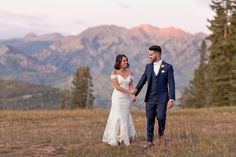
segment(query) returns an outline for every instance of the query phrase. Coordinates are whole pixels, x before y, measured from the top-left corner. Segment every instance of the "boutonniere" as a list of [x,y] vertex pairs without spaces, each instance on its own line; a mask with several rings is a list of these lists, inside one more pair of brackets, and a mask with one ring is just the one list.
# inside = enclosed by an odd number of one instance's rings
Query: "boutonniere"
[[165,66],[167,65],[163,64],[161,65],[161,69],[165,68]]
[[165,70],[164,69],[166,65],[164,64],[162,64],[161,67],[161,73],[165,73]]

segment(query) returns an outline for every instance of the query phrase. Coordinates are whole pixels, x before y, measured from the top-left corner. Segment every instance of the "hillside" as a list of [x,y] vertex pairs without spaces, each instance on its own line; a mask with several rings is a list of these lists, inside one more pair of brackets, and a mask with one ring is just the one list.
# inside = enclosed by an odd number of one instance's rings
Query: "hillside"
[[0,139],[0,156],[9,157],[26,157],[31,156],[38,157],[42,156],[47,157],[51,156],[62,157],[118,157],[122,156],[129,157],[152,157],[156,156],[167,157],[199,157],[203,156],[216,157],[236,157],[236,107],[229,107],[227,108],[181,109],[172,110],[168,112],[166,135],[167,142],[166,146],[159,147],[157,139],[154,141],[156,145],[152,149],[144,150],[141,146],[145,143],[146,137],[146,131],[145,127],[146,121],[144,110],[133,110],[132,113],[137,134],[136,139],[131,146],[127,147],[123,145],[115,147],[110,146],[101,142],[109,110],[102,109],[63,111],[0,111],[0,124],[1,128]]
[[5,80],[1,78],[0,79],[0,109],[17,109],[21,110],[42,109],[59,109],[60,107],[60,97],[62,92],[58,89],[43,85],[35,85],[19,81],[15,81]]

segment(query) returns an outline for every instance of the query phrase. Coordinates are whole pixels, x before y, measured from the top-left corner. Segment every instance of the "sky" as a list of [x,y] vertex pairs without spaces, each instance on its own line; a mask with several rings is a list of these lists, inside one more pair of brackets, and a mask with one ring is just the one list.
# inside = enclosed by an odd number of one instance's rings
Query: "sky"
[[39,35],[51,33],[60,33],[63,35],[75,35],[80,33],[89,27],[93,27],[101,25],[115,25],[128,28],[128,29],[143,24],[150,24],[160,28],[173,27],[181,29],[192,34],[200,32],[209,33],[209,31],[206,26],[209,25],[206,19],[211,19],[214,15],[209,6],[211,0],[0,0],[0,39],[22,37],[29,33],[35,33]]

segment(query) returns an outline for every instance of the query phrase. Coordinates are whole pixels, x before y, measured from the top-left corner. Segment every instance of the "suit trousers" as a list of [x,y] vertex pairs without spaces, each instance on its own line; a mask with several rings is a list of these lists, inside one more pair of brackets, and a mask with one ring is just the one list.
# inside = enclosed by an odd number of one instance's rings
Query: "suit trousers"
[[165,127],[166,123],[166,118],[167,104],[163,104],[150,102],[147,102],[146,105],[146,109],[147,127],[147,135],[148,141],[150,141],[152,142],[154,138],[154,132],[155,118],[157,118],[158,124],[158,132],[159,136],[163,136],[164,134]]

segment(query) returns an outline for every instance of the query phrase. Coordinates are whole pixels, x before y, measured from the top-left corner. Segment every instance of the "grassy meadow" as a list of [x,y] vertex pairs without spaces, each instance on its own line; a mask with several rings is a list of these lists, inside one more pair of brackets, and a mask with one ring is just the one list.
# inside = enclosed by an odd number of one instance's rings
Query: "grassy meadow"
[[132,156],[137,157],[190,157],[236,157],[236,107],[223,107],[221,108],[197,109],[173,109],[168,112],[166,135],[167,144],[164,146],[158,146],[158,142],[156,138],[154,147],[145,150],[141,146],[145,143],[146,137],[146,122],[144,110],[132,110],[132,114],[134,121],[137,133],[136,139],[131,146],[110,146],[101,142],[109,110],[103,109],[81,110],[41,111],[0,111],[0,157],[45,157],[49,156],[62,157],[66,156],[71,157],[130,157]]

